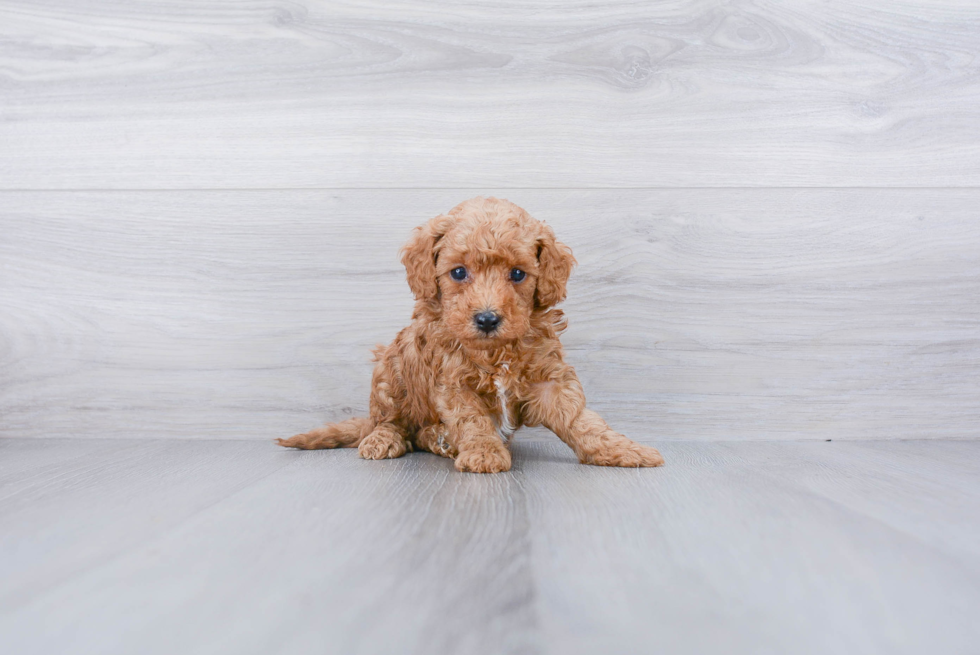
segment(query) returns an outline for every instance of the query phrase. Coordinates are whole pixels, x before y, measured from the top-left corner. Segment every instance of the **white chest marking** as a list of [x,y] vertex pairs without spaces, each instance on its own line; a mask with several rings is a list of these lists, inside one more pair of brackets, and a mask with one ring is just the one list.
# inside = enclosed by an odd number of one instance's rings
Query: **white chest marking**
[[[494,381],[497,391],[497,397],[500,407],[500,417],[497,432],[501,439],[506,443],[508,443],[515,430],[509,413],[507,391],[502,376],[495,376]],[[509,368],[507,364],[503,364],[502,368],[505,374]]]

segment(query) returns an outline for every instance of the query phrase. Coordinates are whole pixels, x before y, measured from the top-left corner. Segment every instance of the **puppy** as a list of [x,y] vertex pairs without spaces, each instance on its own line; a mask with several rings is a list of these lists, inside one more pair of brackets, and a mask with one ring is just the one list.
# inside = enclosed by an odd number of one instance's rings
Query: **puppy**
[[566,363],[559,337],[566,325],[562,311],[552,308],[566,297],[566,282],[575,261],[569,248],[556,240],[552,229],[510,202],[493,198],[474,198],[416,228],[401,255],[416,302],[411,324],[400,332],[390,345],[375,350],[369,418],[353,418],[278,441],[279,445],[303,449],[356,447],[364,459],[397,458],[416,447],[454,460],[458,471],[490,473],[511,469],[510,438],[518,427],[543,425],[557,434],[584,464],[629,467],[661,466],[664,461],[658,450],[635,443],[610,428],[600,416],[586,407],[583,389],[572,367]]

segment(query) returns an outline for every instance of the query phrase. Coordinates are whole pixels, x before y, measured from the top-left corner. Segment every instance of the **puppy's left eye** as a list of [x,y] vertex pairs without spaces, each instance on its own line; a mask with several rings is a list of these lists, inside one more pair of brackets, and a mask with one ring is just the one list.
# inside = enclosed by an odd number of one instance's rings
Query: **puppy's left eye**
[[526,275],[524,271],[520,269],[514,268],[510,273],[510,278],[514,283],[519,283],[525,279]]

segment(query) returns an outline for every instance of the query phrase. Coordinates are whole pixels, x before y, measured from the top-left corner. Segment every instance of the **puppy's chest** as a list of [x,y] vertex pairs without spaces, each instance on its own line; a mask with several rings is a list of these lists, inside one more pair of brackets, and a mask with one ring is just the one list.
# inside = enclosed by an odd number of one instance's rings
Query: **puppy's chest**
[[503,441],[508,442],[519,425],[519,399],[520,395],[519,378],[514,373],[509,365],[505,363],[498,367],[481,381],[481,392],[498,434]]

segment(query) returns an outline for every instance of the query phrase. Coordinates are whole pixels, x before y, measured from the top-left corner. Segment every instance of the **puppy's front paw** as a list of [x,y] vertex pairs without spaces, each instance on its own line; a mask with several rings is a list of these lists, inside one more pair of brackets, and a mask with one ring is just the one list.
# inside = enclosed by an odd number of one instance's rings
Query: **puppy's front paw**
[[358,453],[361,458],[376,460],[402,457],[406,451],[405,440],[399,435],[387,430],[376,429],[361,441],[358,447]]
[[479,445],[459,452],[455,460],[455,466],[458,471],[478,473],[494,473],[508,471],[511,467],[511,454],[507,448],[499,443],[495,445]]
[[634,442],[621,435],[615,435],[619,438],[605,440],[601,447],[592,452],[579,455],[580,461],[584,464],[623,467],[655,467],[664,465],[664,459],[657,449]]

